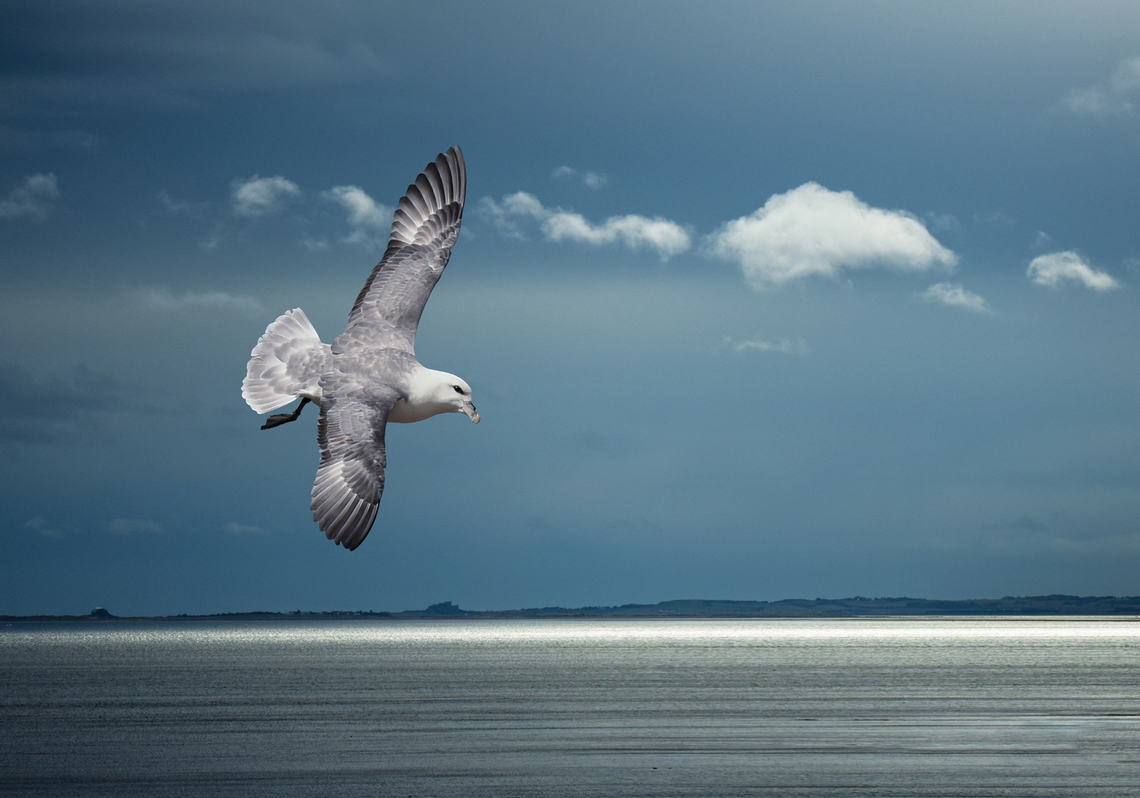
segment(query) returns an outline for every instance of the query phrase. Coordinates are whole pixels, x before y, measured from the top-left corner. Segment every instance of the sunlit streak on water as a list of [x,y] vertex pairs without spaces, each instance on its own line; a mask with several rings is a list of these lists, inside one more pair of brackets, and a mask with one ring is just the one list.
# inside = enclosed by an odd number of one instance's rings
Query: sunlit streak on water
[[7,795],[404,795],[983,796],[1140,796],[1140,624],[1133,619],[875,619],[781,620],[390,620],[48,624],[0,628],[0,791]]

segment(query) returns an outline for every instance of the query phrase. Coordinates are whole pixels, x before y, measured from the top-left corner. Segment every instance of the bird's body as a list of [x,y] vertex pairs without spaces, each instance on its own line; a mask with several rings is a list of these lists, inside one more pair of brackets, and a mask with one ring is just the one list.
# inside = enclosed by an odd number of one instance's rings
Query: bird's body
[[363,541],[374,521],[383,489],[386,462],[384,436],[387,422],[410,423],[442,413],[461,412],[479,423],[468,384],[454,375],[422,366],[414,356],[414,338],[423,308],[447,262],[460,228],[466,185],[465,168],[461,151],[456,147],[437,157],[407,190],[395,213],[388,248],[356,299],[345,331],[330,344],[323,343],[300,308],[286,312],[269,326],[252,351],[241,393],[251,407],[261,414],[301,398],[295,413],[270,416],[263,430],[295,420],[308,401],[319,405],[318,439],[322,456],[312,492],[313,517],[328,538],[353,550]]

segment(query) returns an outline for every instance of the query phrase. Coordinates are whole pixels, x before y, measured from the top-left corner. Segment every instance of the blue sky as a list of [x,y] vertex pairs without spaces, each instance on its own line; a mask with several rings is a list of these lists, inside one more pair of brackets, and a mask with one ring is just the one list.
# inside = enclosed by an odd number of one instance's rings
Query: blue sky
[[[304,609],[403,610],[449,599],[467,608],[615,604],[685,598],[763,599],[891,595],[957,598],[1055,593],[1140,594],[1140,357],[1140,7],[1133,3],[502,3],[64,3],[0,2],[0,390],[2,467],[0,613],[82,613],[99,604],[120,615]],[[416,353],[427,366],[458,373],[472,385],[483,423],[452,415],[389,429],[386,494],[370,538],[352,554],[328,542],[311,521],[309,491],[317,463],[316,413],[267,433],[239,395],[246,359],[265,326],[284,310],[302,306],[326,342],[342,330],[353,299],[384,247],[393,206],[423,165],[454,143],[463,147],[470,175],[463,232],[421,323]]]

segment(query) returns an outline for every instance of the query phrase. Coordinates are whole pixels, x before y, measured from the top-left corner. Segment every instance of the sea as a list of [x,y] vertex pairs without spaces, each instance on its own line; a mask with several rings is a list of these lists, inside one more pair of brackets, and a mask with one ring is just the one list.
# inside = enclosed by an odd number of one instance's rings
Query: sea
[[1140,795],[1140,619],[1134,618],[976,618],[738,619],[361,619],[330,621],[116,621],[0,624],[0,794],[8,798],[39,796],[372,796],[567,797],[646,796],[842,796],[1127,798]]

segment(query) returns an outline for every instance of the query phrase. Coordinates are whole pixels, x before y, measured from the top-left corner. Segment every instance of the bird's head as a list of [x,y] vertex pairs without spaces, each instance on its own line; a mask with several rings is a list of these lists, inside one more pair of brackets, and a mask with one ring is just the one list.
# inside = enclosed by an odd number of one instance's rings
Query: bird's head
[[470,386],[463,380],[455,375],[440,372],[438,381],[435,387],[434,396],[435,401],[453,408],[452,412],[463,413],[470,417],[473,423],[479,423],[480,417],[473,403]]

